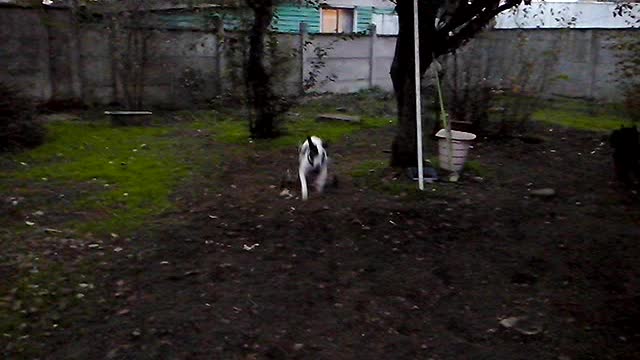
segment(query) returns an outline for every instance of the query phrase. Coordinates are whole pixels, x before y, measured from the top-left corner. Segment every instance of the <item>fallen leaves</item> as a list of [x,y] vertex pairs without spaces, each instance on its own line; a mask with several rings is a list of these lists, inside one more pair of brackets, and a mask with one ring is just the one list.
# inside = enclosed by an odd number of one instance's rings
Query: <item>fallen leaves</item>
[[255,243],[252,245],[248,245],[244,244],[243,247],[244,250],[249,251],[250,251],[259,246],[261,244]]
[[527,316],[514,316],[505,318],[500,321],[500,325],[508,329],[513,329],[519,333],[523,335],[536,335],[542,332],[542,325],[537,321],[531,319]]

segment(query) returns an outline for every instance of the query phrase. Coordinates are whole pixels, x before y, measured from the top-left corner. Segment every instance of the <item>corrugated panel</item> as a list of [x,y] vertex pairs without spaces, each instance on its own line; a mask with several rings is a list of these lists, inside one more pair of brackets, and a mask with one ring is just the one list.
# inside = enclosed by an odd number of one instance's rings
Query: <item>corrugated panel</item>
[[206,14],[164,14],[152,16],[149,20],[146,21],[147,25],[155,26],[162,29],[191,30],[201,30],[214,28],[214,18],[218,17],[222,17],[225,30],[230,31],[238,30],[242,27],[240,18],[237,14],[227,13],[210,13]]
[[227,31],[234,31],[241,30],[243,29],[243,25],[242,21],[239,16],[234,15],[230,14],[223,14],[222,16],[223,22],[223,26],[226,32]]
[[320,12],[318,8],[292,5],[281,5],[276,8],[276,13],[277,17],[274,21],[273,27],[277,32],[292,33],[298,33],[301,21],[307,23],[308,33],[316,33],[320,32]]
[[201,29],[205,27],[206,23],[204,17],[199,15],[175,14],[171,14],[169,15],[161,15],[157,16],[157,20],[160,26],[164,28],[173,29]]
[[356,7],[356,12],[357,22],[356,31],[359,33],[368,33],[369,26],[372,22],[372,18],[373,8],[371,7]]
[[217,17],[221,17],[223,22],[223,26],[226,31],[233,31],[240,30],[247,27],[246,23],[243,27],[242,16],[240,13],[235,13],[232,11],[226,10],[228,11],[218,12],[208,14],[208,20],[213,21]]

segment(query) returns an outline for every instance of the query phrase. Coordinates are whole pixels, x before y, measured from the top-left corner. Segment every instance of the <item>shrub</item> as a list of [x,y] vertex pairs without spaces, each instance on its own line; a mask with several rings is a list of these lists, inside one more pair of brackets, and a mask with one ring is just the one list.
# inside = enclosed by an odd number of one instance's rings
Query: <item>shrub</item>
[[45,133],[44,127],[36,119],[36,113],[34,105],[31,101],[20,95],[16,90],[9,86],[4,84],[0,84],[0,151],[6,151],[23,148],[29,148],[37,146],[43,142]]
[[495,92],[498,96],[496,96],[492,110],[495,114],[491,115],[498,127],[494,135],[500,138],[507,138],[522,135],[527,131],[527,125],[533,114],[539,107],[541,100],[532,93],[522,92],[518,86],[500,89]]
[[476,84],[472,85],[466,85],[461,89],[452,89],[448,98],[448,111],[452,121],[456,121],[461,124],[466,124],[470,130],[479,133],[483,133],[487,131],[490,110],[494,95],[493,89],[485,84]]

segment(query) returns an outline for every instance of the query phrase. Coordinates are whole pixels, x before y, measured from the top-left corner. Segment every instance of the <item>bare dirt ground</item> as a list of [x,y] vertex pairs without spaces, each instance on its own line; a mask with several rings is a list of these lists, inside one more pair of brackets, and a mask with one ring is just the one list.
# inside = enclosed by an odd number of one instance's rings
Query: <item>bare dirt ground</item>
[[[534,132],[547,140],[537,145],[519,141],[477,142],[470,156],[486,170],[482,180],[466,173],[457,184],[439,183],[428,185],[425,194],[402,193],[394,195],[368,187],[350,175],[356,166],[373,159],[386,160],[393,129],[379,129],[359,133],[331,146],[330,152],[340,184],[322,196],[312,195],[308,202],[280,196],[282,176],[287,169],[295,170],[295,149],[253,152],[234,151],[234,146],[215,145],[212,151],[223,152],[225,161],[209,170],[220,175],[220,185],[196,181],[183,187],[174,197],[180,209],[153,221],[130,240],[119,239],[124,250],[116,259],[98,268],[98,291],[109,300],[92,304],[88,313],[78,307],[74,322],[37,345],[46,359],[554,359],[640,359],[640,208],[637,195],[614,182],[609,148],[600,135],[540,126]],[[552,187],[558,194],[549,198],[532,197],[528,189]],[[514,327],[504,327],[499,321],[513,317],[527,317]],[[388,171],[384,171],[386,181],[393,181]],[[297,183],[290,189],[298,194]]]

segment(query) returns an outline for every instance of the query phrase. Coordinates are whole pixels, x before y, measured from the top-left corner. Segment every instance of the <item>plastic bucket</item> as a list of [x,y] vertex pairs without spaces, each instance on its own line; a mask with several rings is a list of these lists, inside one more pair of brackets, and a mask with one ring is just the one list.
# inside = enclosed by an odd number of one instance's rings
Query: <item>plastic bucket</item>
[[469,148],[472,140],[476,138],[476,134],[461,131],[451,130],[451,136],[452,142],[451,147],[452,153],[451,162],[451,166],[449,166],[449,148],[447,140],[446,129],[441,129],[435,135],[439,138],[438,142],[439,166],[443,169],[449,171],[454,171],[458,172],[463,169],[468,153]]

